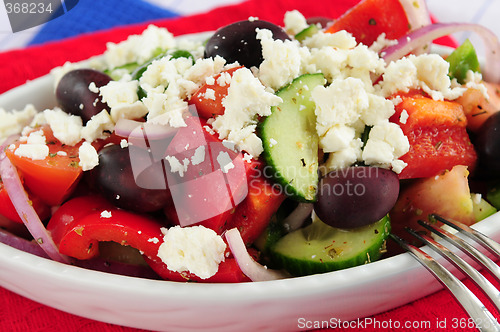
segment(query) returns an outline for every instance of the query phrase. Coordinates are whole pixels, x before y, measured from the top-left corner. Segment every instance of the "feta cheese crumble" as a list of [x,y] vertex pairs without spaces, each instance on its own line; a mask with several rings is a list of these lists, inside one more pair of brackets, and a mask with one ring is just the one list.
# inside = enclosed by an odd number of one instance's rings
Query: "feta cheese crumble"
[[101,212],[100,217],[103,218],[111,218],[112,216],[112,215],[111,211],[109,211],[105,210]]
[[279,104],[282,100],[274,94],[267,91],[265,87],[252,73],[248,68],[242,68],[237,70],[233,73],[227,96],[221,101],[225,109],[224,114],[216,117],[211,123],[212,128],[219,134],[219,138],[234,142],[241,149],[246,151],[256,158],[263,150],[261,139],[256,135],[255,130],[258,116],[267,116],[271,114],[271,107]]
[[234,163],[233,165],[232,160],[227,152],[223,151],[220,151],[217,157],[217,161],[223,173],[228,173],[230,169],[231,169],[235,168]]
[[191,158],[191,164],[196,166],[197,165],[201,164],[205,159],[205,147],[206,146],[202,145],[197,148],[196,149],[193,156]]
[[203,226],[194,226],[181,228],[179,225],[168,229],[162,227],[162,233],[164,234],[163,243],[159,246],[158,256],[167,266],[168,269],[175,272],[189,272],[194,274],[203,279],[207,279],[216,274],[220,263],[225,260],[224,254],[226,245],[221,236],[217,235],[214,231]]
[[29,124],[34,116],[36,115],[37,111],[32,104],[28,104],[22,110],[9,112],[1,108],[0,109],[0,145],[8,136],[21,132],[23,128]]
[[79,148],[79,164],[82,168],[83,171],[87,171],[92,169],[96,167],[99,163],[99,159],[98,154],[96,150],[89,142],[86,141],[82,143],[82,144]]
[[16,156],[29,158],[33,160],[43,160],[49,156],[49,148],[46,144],[46,139],[42,130],[31,132],[25,139],[25,143],[19,145],[14,152]]
[[169,163],[170,167],[170,171],[174,173],[178,173],[180,177],[183,177],[188,168],[190,161],[189,159],[185,158],[182,162],[174,156],[166,156],[165,158]]
[[55,138],[57,138],[60,142],[64,144],[73,146],[81,141],[81,132],[83,127],[82,120],[79,116],[71,115],[65,112],[61,109],[56,107],[52,110],[45,110],[43,114],[53,133]]

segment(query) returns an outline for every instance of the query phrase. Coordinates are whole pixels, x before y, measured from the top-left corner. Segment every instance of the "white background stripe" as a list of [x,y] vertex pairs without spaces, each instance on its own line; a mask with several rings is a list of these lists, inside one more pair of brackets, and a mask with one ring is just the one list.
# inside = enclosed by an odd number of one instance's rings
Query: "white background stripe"
[[0,33],[11,33],[12,31],[5,6],[3,0],[1,0],[0,3]]

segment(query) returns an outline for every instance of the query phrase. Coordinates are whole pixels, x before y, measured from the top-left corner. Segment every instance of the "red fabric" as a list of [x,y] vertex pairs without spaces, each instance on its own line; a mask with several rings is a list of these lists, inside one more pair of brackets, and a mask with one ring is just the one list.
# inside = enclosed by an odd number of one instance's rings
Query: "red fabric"
[[[81,36],[75,38],[20,50],[0,53],[0,93],[47,73],[50,69],[67,61],[78,61],[103,52],[108,41],[117,42],[124,39],[130,34],[139,33],[145,28],[146,24],[139,24]],[[324,1],[311,5],[308,1],[296,0],[250,0],[242,4],[219,8],[208,13],[177,19],[156,21],[155,24],[166,27],[176,35],[211,30],[232,22],[254,16],[280,24],[286,11],[298,8],[306,17],[323,16],[337,17],[359,0],[346,0]],[[0,287],[0,330],[11,331],[53,331],[57,330],[72,331],[138,331],[136,330],[94,321],[69,314],[45,306],[22,297]],[[433,295],[410,304],[373,317],[373,320],[388,326],[392,323],[418,322],[427,321],[431,323],[429,331],[437,329],[437,320],[441,321],[446,319],[448,324],[446,330],[451,330],[453,320],[465,322],[467,317],[448,292],[441,291]],[[382,330],[368,326],[353,330],[376,331]],[[447,39],[445,44],[454,45],[453,40]],[[413,330],[407,328],[394,330]]]

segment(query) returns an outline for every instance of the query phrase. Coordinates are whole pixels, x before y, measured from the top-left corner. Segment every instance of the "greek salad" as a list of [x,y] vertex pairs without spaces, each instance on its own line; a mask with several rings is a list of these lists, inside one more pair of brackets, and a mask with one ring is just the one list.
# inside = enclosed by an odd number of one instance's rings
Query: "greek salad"
[[[437,224],[434,214],[472,224],[497,212],[500,207],[500,45],[495,33],[474,24],[432,23],[423,0],[364,0],[336,20],[325,17],[307,18],[297,11],[288,11],[281,26],[253,17],[222,27],[214,32],[188,38],[176,38],[166,29],[151,25],[142,33],[119,43],[109,43],[104,54],[80,63],[68,63],[52,71],[57,105],[51,109],[37,109],[31,104],[20,110],[0,110],[0,242],[61,262],[114,273],[175,281],[226,282],[262,281],[334,271],[368,263],[398,252],[386,238],[392,232],[404,238],[404,227],[425,231],[417,222],[419,218]],[[471,31],[483,37],[487,49],[483,67],[469,40],[446,53],[435,53],[431,42],[458,31]]]

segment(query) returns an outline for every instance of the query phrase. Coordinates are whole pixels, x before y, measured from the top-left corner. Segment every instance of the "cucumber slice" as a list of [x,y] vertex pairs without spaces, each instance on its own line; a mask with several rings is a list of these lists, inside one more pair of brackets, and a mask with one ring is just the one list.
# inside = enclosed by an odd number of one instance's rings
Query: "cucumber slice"
[[475,194],[471,194],[471,196],[473,204],[473,211],[475,218],[476,221],[480,221],[484,219],[497,212],[497,209],[494,207],[484,199],[480,197],[479,202],[473,195]]
[[299,201],[311,202],[315,200],[318,183],[318,136],[316,130],[315,104],[311,98],[311,92],[317,85],[324,85],[326,81],[322,73],[316,74],[305,74],[295,79],[276,93],[284,101],[279,105],[272,108],[272,114],[263,120],[259,125],[258,131],[263,143],[264,150],[263,155],[265,161],[271,168],[271,172],[267,172],[283,187],[285,194]]
[[358,228],[347,230],[334,228],[325,224],[316,217],[310,225],[284,236],[272,249],[272,257],[275,264],[283,268],[295,276],[300,276],[333,271],[364,264],[377,260],[385,251],[385,242],[390,232],[390,218],[386,216],[380,220],[372,224]]
[[308,37],[310,37],[315,34],[320,30],[318,26],[316,24],[312,24],[310,25],[295,35],[295,39],[300,42],[307,38]]
[[500,210],[500,183],[494,183],[489,189],[486,196],[486,199],[491,205]]

